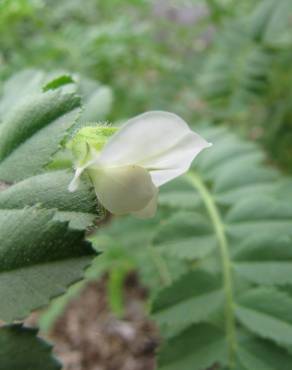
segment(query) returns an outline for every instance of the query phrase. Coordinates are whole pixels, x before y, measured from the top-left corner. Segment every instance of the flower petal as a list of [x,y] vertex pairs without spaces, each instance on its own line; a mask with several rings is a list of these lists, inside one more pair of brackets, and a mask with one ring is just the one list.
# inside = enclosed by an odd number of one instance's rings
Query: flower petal
[[152,163],[148,163],[145,167],[149,170],[153,182],[156,186],[160,186],[177,177],[188,171],[192,163],[195,158],[202,150],[213,145],[207,142],[197,134],[190,130],[185,136],[180,138],[180,140],[175,145],[154,161]]
[[157,190],[153,197],[147,205],[146,207],[139,211],[133,212],[132,213],[135,217],[143,219],[151,218],[155,216],[157,209],[158,192],[158,188]]
[[187,171],[190,166],[192,161],[201,150],[211,145],[197,134],[191,131],[186,122],[176,115],[171,113],[159,111],[153,111],[138,116],[130,120],[110,139],[101,152],[98,162],[103,165],[116,166],[124,166],[134,164],[144,167],[149,170],[155,185],[159,186]]
[[90,168],[88,170],[96,191],[97,197],[101,204],[112,213],[119,215],[138,211],[146,207],[149,202],[157,192],[157,190],[152,181],[149,173],[141,167],[134,165],[129,166],[115,167],[105,167],[96,169]]
[[86,147],[87,149],[83,165],[80,165],[75,168],[75,174],[68,187],[69,192],[74,192],[78,189],[80,182],[80,177],[83,172],[88,168],[95,165],[96,164],[98,155],[96,151],[90,147],[87,142]]
[[68,190],[71,192],[75,192],[77,189],[79,185],[80,181],[80,177],[85,168],[83,167],[80,167],[76,168],[74,176],[70,183],[68,187]]

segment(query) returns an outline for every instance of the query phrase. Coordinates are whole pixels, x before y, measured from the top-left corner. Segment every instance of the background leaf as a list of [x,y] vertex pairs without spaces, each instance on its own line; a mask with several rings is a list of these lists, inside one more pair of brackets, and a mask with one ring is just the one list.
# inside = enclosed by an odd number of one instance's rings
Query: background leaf
[[223,335],[221,331],[210,325],[206,324],[201,324],[192,326],[178,336],[171,339],[161,350],[159,358],[160,366],[158,366],[158,370],[173,370],[178,369],[187,370],[191,369],[195,370],[199,370],[210,367],[216,363],[224,364],[226,360],[226,347]]
[[[264,153],[254,144],[240,139],[226,130],[206,127],[200,130],[201,135],[213,143],[214,149],[201,153],[188,175],[161,188],[162,199],[157,217],[157,225],[151,236],[144,225],[145,237],[140,234],[140,240],[148,237],[153,251],[154,264],[160,276],[165,276],[164,285],[159,288],[152,286],[152,280],[145,280],[156,293],[152,301],[152,316],[159,325],[164,338],[159,365],[161,369],[194,368],[203,369],[218,363],[227,369],[264,368],[265,364],[273,369],[276,360],[269,365],[263,353],[271,348],[271,356],[283,356],[284,363],[292,364],[287,348],[291,345],[289,327],[292,302],[289,292],[284,292],[290,282],[289,276],[290,256],[292,241],[292,209],[290,203],[284,200],[289,181],[266,163]],[[224,343],[223,347],[216,342],[215,347],[201,348],[198,342],[202,334],[197,328],[215,326],[220,332],[220,343]],[[122,233],[113,222],[103,232],[108,248],[122,243],[117,237]],[[121,225],[133,235],[141,232],[129,217]],[[258,360],[248,343],[254,341],[259,344],[260,351]],[[180,261],[185,270],[179,275],[170,261]],[[140,271],[145,271],[146,251],[141,262],[137,261]],[[131,250],[131,239],[125,235],[124,248]],[[190,200],[180,202],[176,200],[177,193],[180,199]],[[206,343],[213,342],[210,336]]]
[[37,330],[24,327],[20,325],[13,325],[9,326],[4,326],[0,327],[0,370],[16,370],[20,369],[27,370],[37,370],[41,369],[46,370],[60,370],[62,365],[54,358],[52,357],[51,350],[51,346],[37,336]]

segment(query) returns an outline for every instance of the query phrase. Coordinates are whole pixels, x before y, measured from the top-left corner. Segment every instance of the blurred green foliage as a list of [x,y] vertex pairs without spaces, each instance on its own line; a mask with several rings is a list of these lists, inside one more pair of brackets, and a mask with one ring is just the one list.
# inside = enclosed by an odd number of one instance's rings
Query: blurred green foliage
[[[0,0],[0,92],[3,96],[0,106],[0,123],[4,118],[6,109],[42,86],[52,89],[60,83],[77,82],[79,92],[83,97],[84,108],[80,124],[102,120],[118,122],[143,111],[154,109],[164,109],[180,114],[192,125],[227,126],[244,137],[260,143],[268,154],[264,162],[292,173],[292,0],[53,0]],[[206,256],[194,255],[193,239],[189,246],[178,242],[180,248],[167,244],[165,250],[153,247],[162,228],[170,221],[171,230],[176,230],[182,218],[184,227],[195,207],[201,212],[201,200],[194,191],[178,182],[168,191],[161,193],[159,214],[154,219],[144,222],[130,218],[116,219],[90,238],[97,250],[103,252],[88,272],[88,279],[95,279],[109,271],[109,299],[112,310],[121,316],[123,311],[122,284],[127,272],[133,268],[138,269],[143,282],[150,288],[151,298],[157,294],[160,288],[180,279]],[[259,196],[268,190],[267,197],[271,200],[270,187],[266,187],[267,178],[278,179],[271,169],[251,169],[258,154],[253,157],[253,145],[244,144],[246,157],[242,162],[241,144],[231,140],[225,130],[221,142],[202,168],[202,177],[217,168],[221,158],[222,172],[204,180],[223,216],[228,208],[248,196]],[[81,287],[81,283],[55,302],[42,318],[42,328],[48,328],[67,302]],[[66,157],[63,152],[52,162],[55,169],[66,167]],[[238,187],[234,193],[218,199],[218,189],[225,184],[229,190]],[[213,260],[208,258],[205,270],[217,273]],[[257,275],[252,284],[265,285],[260,279],[271,274]],[[191,223],[190,234],[202,232],[201,223],[196,230]],[[171,235],[173,240],[181,231],[184,237],[186,232],[183,228]],[[290,181],[283,195],[290,197]],[[238,153],[240,163],[231,162]],[[265,218],[266,201],[262,209]],[[248,287],[239,285],[238,291]],[[278,216],[272,215],[276,224]],[[17,76],[3,83],[18,72]],[[280,280],[287,275],[276,276]],[[55,76],[52,84],[46,85]],[[246,276],[252,280],[249,271]],[[291,358],[287,361],[290,369]],[[282,267],[274,270],[279,273]]]
[[197,80],[202,99],[202,118],[207,116],[217,123],[226,123],[246,134],[252,139],[260,140],[270,153],[270,159],[291,172],[292,168],[292,153],[291,149],[292,127],[292,108],[291,104],[292,90],[292,25],[291,21],[292,9],[292,2],[288,0],[263,0],[255,6],[244,16],[232,18],[220,28],[212,46],[206,56],[207,62]]
[[0,82],[22,68],[35,67],[49,71],[56,70],[78,73],[112,87],[115,98],[114,108],[108,118],[112,120],[119,120],[146,110],[155,109],[172,110],[190,120],[201,118],[210,120],[217,124],[228,124],[244,135],[261,141],[270,153],[270,158],[288,171],[292,169],[292,156],[290,143],[292,138],[291,113],[292,28],[291,23],[292,4],[290,0],[246,0],[239,2],[232,0],[187,0],[173,1],[129,0],[125,1],[115,0],[1,0],[0,5]]
[[22,69],[26,67],[36,67],[48,70],[55,69],[65,69],[71,72],[79,72],[89,77],[111,85],[116,93],[117,113],[132,114],[133,106],[137,105],[136,112],[144,108],[146,95],[151,95],[150,91],[144,91],[146,85],[155,85],[158,78],[162,78],[163,73],[178,68],[176,61],[169,58],[162,45],[155,40],[157,34],[152,27],[150,9],[150,4],[143,0],[130,1],[126,2],[119,1],[69,0],[60,1],[52,0],[38,2],[27,0],[7,1],[0,16],[0,29],[3,30],[0,43],[0,79],[6,77],[16,70]]

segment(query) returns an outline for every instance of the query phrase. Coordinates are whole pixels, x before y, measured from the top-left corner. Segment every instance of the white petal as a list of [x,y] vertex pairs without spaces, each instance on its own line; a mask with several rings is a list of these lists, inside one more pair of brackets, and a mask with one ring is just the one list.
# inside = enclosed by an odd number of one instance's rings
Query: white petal
[[150,172],[151,177],[153,182],[156,186],[160,186],[173,179],[179,176],[188,171],[192,163],[195,158],[202,150],[213,145],[207,142],[197,134],[191,131],[184,136],[185,137],[181,137],[180,141],[166,152],[158,159],[155,162],[149,163],[145,166]]
[[133,165],[128,166],[100,168],[96,170],[92,168],[88,169],[91,178],[93,182],[98,199],[102,205],[112,213],[119,215],[138,211],[146,207],[149,202],[153,197],[157,190],[153,184],[149,173],[141,167]]
[[108,142],[103,149],[98,160],[104,165],[119,166],[125,166],[131,164],[137,164],[149,170],[155,185],[159,186],[187,171],[190,166],[192,161],[201,150],[211,145],[197,134],[191,131],[186,122],[176,115],[168,112],[153,111],[138,116],[128,121]]
[[75,192],[77,189],[79,185],[80,181],[80,177],[83,171],[84,171],[84,167],[80,167],[76,169],[74,176],[68,187],[68,190],[71,192]]
[[146,207],[139,211],[133,212],[132,213],[135,217],[143,219],[151,218],[155,216],[157,209],[158,192],[158,188],[156,192],[156,193],[147,205]]
[[82,166],[76,167],[74,176],[70,183],[68,187],[68,190],[71,192],[75,192],[79,186],[80,182],[80,177],[83,172],[88,168],[94,165],[97,161],[98,155],[93,149],[88,146],[90,157],[88,154],[88,158],[89,158],[86,163],[85,162]]

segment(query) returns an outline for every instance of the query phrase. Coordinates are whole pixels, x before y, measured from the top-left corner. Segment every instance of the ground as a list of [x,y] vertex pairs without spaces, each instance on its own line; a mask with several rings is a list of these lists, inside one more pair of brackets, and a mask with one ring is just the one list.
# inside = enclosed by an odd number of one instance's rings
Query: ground
[[84,288],[80,295],[69,304],[64,313],[56,322],[50,336],[55,345],[56,354],[64,364],[64,370],[155,370],[155,352],[159,343],[158,331],[154,324],[147,316],[145,312],[145,301],[147,294],[146,290],[140,285],[136,273],[130,273],[125,282],[125,311],[122,319],[118,319],[110,312],[106,294],[107,277],[106,276],[98,282],[91,282]]

